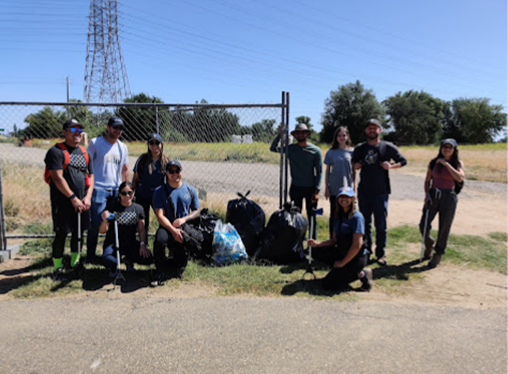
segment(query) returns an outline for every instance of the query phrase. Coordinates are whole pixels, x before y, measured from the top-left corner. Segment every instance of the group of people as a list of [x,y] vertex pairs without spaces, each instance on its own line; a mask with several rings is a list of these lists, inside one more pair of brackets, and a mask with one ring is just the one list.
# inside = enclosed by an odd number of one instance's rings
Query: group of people
[[[110,277],[115,278],[119,271],[116,251],[120,251],[128,271],[134,270],[134,263],[145,264],[155,263],[157,271],[153,284],[157,285],[163,282],[166,274],[174,270],[181,272],[188,262],[182,246],[186,236],[181,227],[185,222],[199,215],[199,200],[195,189],[182,181],[182,166],[178,160],[170,160],[164,151],[162,138],[157,134],[151,134],[147,141],[147,152],[141,155],[135,163],[132,182],[130,178],[127,147],[120,139],[124,126],[123,120],[116,116],[109,118],[105,135],[92,139],[86,149],[80,145],[84,126],[74,119],[64,122],[62,132],[64,141],[50,148],[45,157],[47,181],[50,186],[51,207],[55,237],[52,250],[54,268],[53,279],[60,282],[69,276],[64,270],[63,257],[66,237],[71,232],[71,255],[70,268],[73,272],[81,264],[79,250],[84,231],[88,231],[85,263],[102,264],[108,269]],[[152,253],[147,247],[149,218],[152,207],[159,224]],[[105,233],[102,258],[97,257],[96,252],[99,233]],[[171,248],[170,254],[166,254],[166,247]]]
[[[71,270],[80,265],[79,250],[84,231],[88,230],[86,263],[101,264],[108,268],[110,277],[116,277],[119,271],[116,250],[124,256],[127,270],[134,270],[134,263],[146,264],[155,263],[157,273],[151,285],[161,285],[169,274],[181,275],[187,264],[185,247],[186,235],[182,228],[185,223],[199,216],[200,206],[196,189],[182,181],[182,166],[179,161],[170,159],[164,152],[163,139],[157,134],[151,134],[147,141],[147,151],[140,156],[135,164],[131,182],[127,147],[120,139],[124,125],[121,118],[115,116],[108,119],[106,135],[91,139],[87,149],[79,145],[85,127],[73,118],[65,122],[62,131],[64,141],[50,148],[45,157],[47,181],[50,185],[52,215],[55,234],[52,254],[54,266],[53,279],[64,280],[67,276],[63,266],[63,256],[66,237],[71,232]],[[326,289],[345,289],[355,280],[361,280],[361,289],[367,291],[372,288],[372,270],[366,267],[371,253],[376,255],[375,262],[381,266],[386,266],[387,218],[390,189],[389,170],[402,167],[408,162],[393,143],[381,140],[382,124],[376,119],[372,119],[365,125],[366,141],[352,148],[348,128],[340,126],[336,129],[331,147],[325,155],[325,198],[330,200],[329,240],[319,242],[314,234],[308,241],[308,245],[318,249],[313,257],[331,265],[332,269],[323,281]],[[425,258],[430,260],[428,266],[432,268],[438,266],[445,251],[457,204],[456,183],[465,180],[464,166],[458,155],[457,142],[451,138],[441,142],[438,156],[429,163],[424,185],[425,197],[420,229],[425,236]],[[311,133],[306,125],[299,123],[291,133],[297,143],[289,145],[287,154],[291,172],[290,199],[302,210],[304,200],[308,218],[313,215],[319,199],[323,164],[321,149],[307,140]],[[156,234],[152,252],[147,248],[149,219],[151,207],[159,224]],[[99,233],[106,233],[102,258],[95,256]],[[436,242],[430,235],[431,223],[439,212],[439,231]],[[274,152],[280,152],[281,129],[269,149]],[[373,251],[372,218],[376,229],[375,249]],[[361,180],[356,188],[357,171]]]
[[[309,237],[308,245],[319,250],[314,253],[314,258],[330,264],[332,269],[325,278],[323,286],[328,289],[347,289],[353,281],[360,279],[362,291],[372,289],[372,269],[366,268],[371,254],[375,255],[374,261],[380,266],[386,266],[387,222],[389,196],[391,192],[389,170],[404,167],[408,162],[393,143],[379,139],[383,127],[378,119],[370,119],[365,126],[366,141],[352,148],[348,128],[341,126],[337,127],[333,137],[332,145],[325,155],[325,188],[324,195],[330,202],[329,239],[321,242]],[[465,181],[464,165],[460,159],[456,141],[452,139],[445,139],[441,143],[438,155],[429,162],[424,185],[425,197],[420,229],[424,238],[425,247],[424,258],[430,260],[427,267],[432,268],[438,266],[445,251],[458,200],[454,184]],[[290,199],[302,210],[304,199],[307,216],[313,215],[318,202],[322,175],[322,155],[320,149],[308,141],[311,132],[305,124],[297,124],[291,134],[297,142],[287,146],[291,173]],[[436,242],[430,235],[431,223],[439,212],[439,228]],[[279,144],[281,137],[280,129],[271,146],[271,151],[280,152]],[[376,229],[375,247],[373,251],[372,218]],[[356,188],[357,172],[359,172],[360,182]]]

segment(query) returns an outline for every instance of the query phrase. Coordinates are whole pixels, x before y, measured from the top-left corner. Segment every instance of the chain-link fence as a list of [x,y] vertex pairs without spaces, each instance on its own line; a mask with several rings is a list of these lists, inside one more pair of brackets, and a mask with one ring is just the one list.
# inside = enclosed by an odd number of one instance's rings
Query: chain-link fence
[[283,133],[287,133],[287,123],[289,108],[287,102],[288,94],[283,93],[281,104],[246,104],[242,105],[214,104],[135,104],[33,103],[12,103],[0,102],[0,127],[4,129],[4,136],[0,137],[0,194],[3,206],[2,231],[7,238],[51,233],[51,221],[49,187],[43,180],[45,154],[50,147],[62,140],[62,125],[68,118],[75,118],[85,126],[84,142],[105,133],[107,120],[113,115],[120,116],[125,123],[121,139],[129,149],[129,167],[131,171],[138,157],[147,150],[147,136],[151,133],[159,133],[164,141],[164,151],[170,158],[180,160],[183,167],[183,180],[197,189],[202,206],[225,211],[228,200],[235,198],[237,192],[251,191],[249,197],[262,206],[268,215],[279,208],[287,189],[287,167],[284,155],[270,152],[270,144],[277,132],[278,125],[282,125]]

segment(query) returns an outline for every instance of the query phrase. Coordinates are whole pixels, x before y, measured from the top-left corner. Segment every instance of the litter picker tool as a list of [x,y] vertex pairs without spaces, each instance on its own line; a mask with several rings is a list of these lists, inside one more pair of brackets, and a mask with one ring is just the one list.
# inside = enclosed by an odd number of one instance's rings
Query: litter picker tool
[[[316,231],[316,221],[315,216],[317,215],[321,215],[323,214],[323,210],[324,209],[321,208],[317,209],[313,209],[313,213],[315,213],[310,217],[311,223],[310,221],[309,237],[312,238]],[[309,245],[309,252],[307,268],[303,275],[302,274],[302,279],[305,279],[307,275],[308,274],[312,275],[315,280],[316,276],[313,271],[312,264],[312,247],[313,246]]]
[[114,225],[115,236],[116,258],[117,256],[117,274],[113,282],[114,286],[114,290],[116,287],[116,285],[119,280],[121,280],[125,281],[125,279],[121,272],[120,267],[121,262],[120,255],[119,239],[118,232],[118,222],[114,214],[110,214],[108,218],[109,221],[113,221]]
[[429,209],[426,203],[425,203],[424,207],[425,211],[425,215],[423,233],[421,247],[420,258],[420,262],[424,261],[423,260],[423,256],[425,248],[425,242],[427,231],[428,217],[429,213]]
[[83,263],[81,257],[82,247],[83,237],[82,239],[81,220],[81,212],[77,211],[77,223],[78,251],[78,261],[75,267],[78,272],[77,274],[80,274],[84,269]]

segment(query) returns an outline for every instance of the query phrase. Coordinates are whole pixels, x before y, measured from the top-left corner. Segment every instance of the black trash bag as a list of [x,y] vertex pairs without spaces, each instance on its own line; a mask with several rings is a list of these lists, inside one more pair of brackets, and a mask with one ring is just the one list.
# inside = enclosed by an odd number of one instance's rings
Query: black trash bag
[[267,225],[262,234],[259,246],[254,257],[257,260],[264,260],[278,264],[287,264],[299,261],[305,258],[303,250],[303,242],[306,234],[308,223],[306,218],[300,213],[300,209],[291,202],[285,204],[283,209],[277,211],[272,214]]
[[231,200],[227,204],[226,223],[231,223],[236,229],[240,236],[245,247],[246,251],[249,256],[253,256],[259,245],[261,235],[265,225],[265,214],[261,207],[252,200],[246,199],[250,192],[249,190],[245,195],[238,193],[239,199]]
[[190,226],[201,234],[201,238],[195,231],[193,236],[200,241],[200,246],[194,244],[194,251],[189,251],[192,258],[199,260],[209,260],[213,253],[212,244],[216,222],[220,219],[217,215],[210,213],[206,208],[201,210],[200,217],[187,222],[186,224]]

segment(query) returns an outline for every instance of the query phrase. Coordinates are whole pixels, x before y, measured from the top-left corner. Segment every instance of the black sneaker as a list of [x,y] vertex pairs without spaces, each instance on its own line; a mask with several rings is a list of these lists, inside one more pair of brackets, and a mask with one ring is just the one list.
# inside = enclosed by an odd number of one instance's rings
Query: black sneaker
[[369,292],[372,288],[372,270],[369,268],[363,268],[364,276],[360,279],[362,283],[360,290]]
[[52,275],[53,282],[54,281],[64,281],[68,279],[64,273],[63,268],[58,268],[56,269],[55,269]]
[[163,272],[157,272],[155,276],[151,282],[151,286],[154,287],[156,287],[164,284],[165,277],[165,273]]

